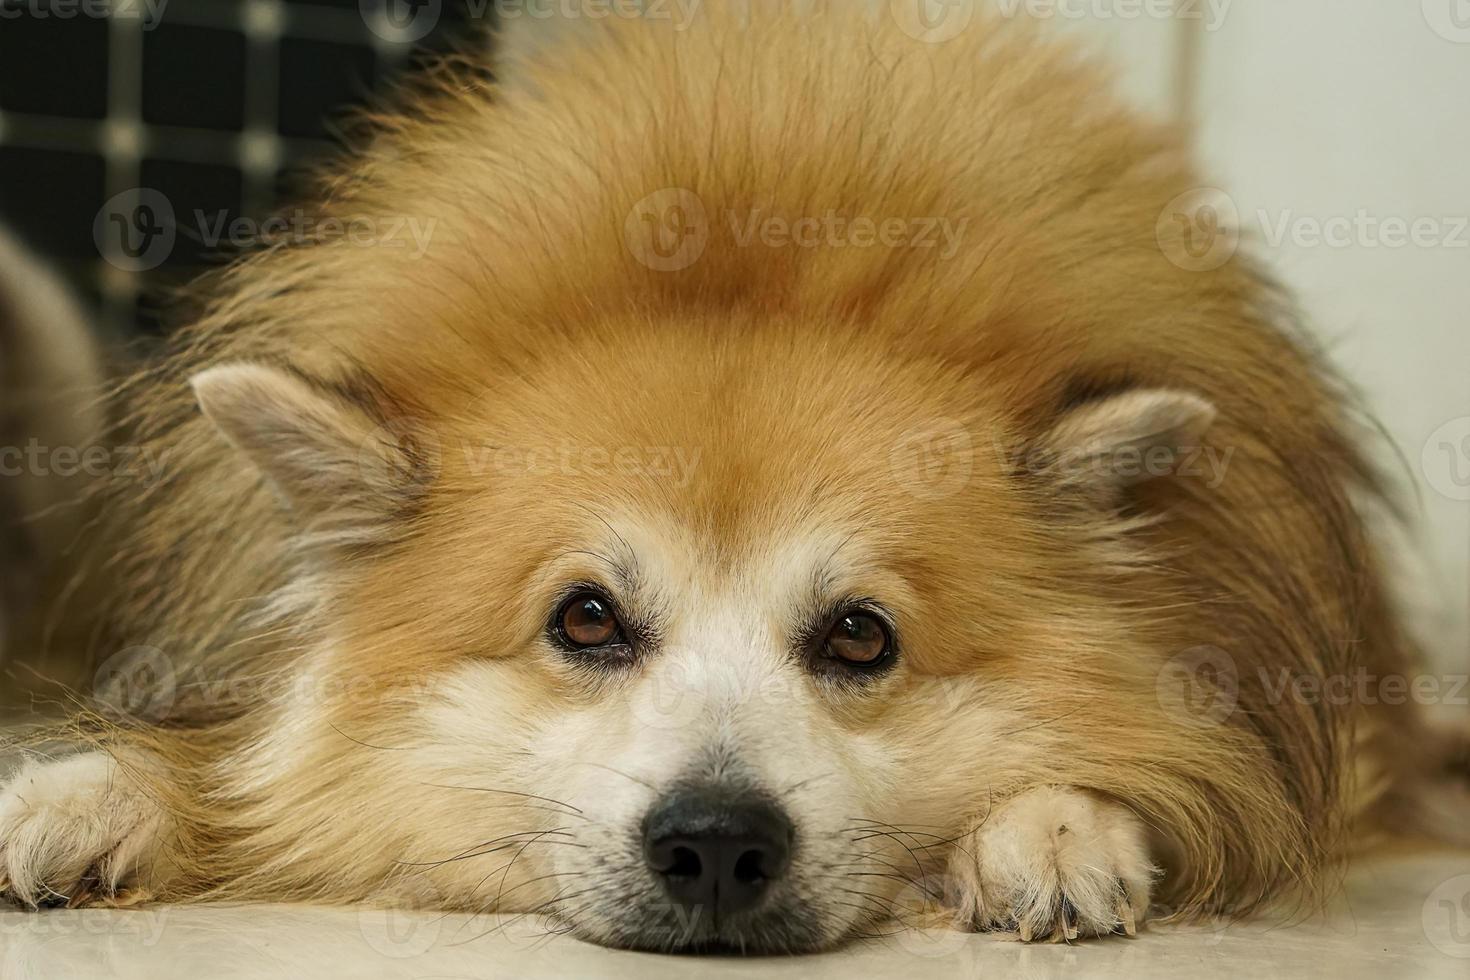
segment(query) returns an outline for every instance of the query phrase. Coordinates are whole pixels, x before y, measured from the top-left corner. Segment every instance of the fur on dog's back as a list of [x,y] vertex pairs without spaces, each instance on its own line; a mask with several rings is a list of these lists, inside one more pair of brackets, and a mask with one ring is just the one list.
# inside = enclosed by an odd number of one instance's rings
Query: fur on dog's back
[[[1199,185],[1174,133],[1141,122],[1110,100],[1104,74],[1010,23],[977,23],[944,44],[921,44],[884,20],[776,14],[758,6],[747,24],[706,8],[684,32],[658,21],[610,21],[591,37],[538,53],[518,66],[532,84],[505,91],[449,66],[430,90],[371,120],[361,151],[324,179],[321,216],[369,220],[398,246],[365,248],[345,237],[269,248],[224,272],[174,360],[134,380],[122,393],[132,425],[176,463],[165,484],[119,487],[115,514],[138,531],[112,574],[133,584],[113,629],[129,642],[164,636],[183,656],[249,664],[296,655],[317,597],[271,492],[198,414],[184,379],[214,362],[242,359],[287,364],[373,411],[390,431],[415,419],[452,416],[477,389],[494,393],[578,348],[640,343],[647,325],[678,319],[711,350],[742,343],[732,326],[827,338],[930,366],[935,384],[961,383],[1006,412],[991,452],[1025,484],[1025,533],[1056,543],[1044,566],[999,577],[979,554],[960,589],[996,588],[1038,624],[1030,669],[1054,678],[1059,731],[1089,683],[1073,688],[1074,669],[1103,670],[1111,644],[1139,657],[1119,670],[1118,717],[1132,716],[1131,753],[1159,760],[1152,769],[1131,769],[1104,743],[1092,757],[1057,760],[1057,776],[1115,794],[1171,831],[1169,902],[1181,910],[1246,908],[1289,884],[1307,884],[1341,843],[1357,709],[1274,698],[1266,678],[1393,671],[1403,655],[1351,497],[1373,489],[1345,403],[1293,329],[1277,291],[1243,258],[1203,272],[1169,261],[1182,230],[1159,220],[1169,202]],[[1150,482],[1129,514],[1074,503],[1027,465],[1028,450],[1064,411],[1137,386],[1197,392],[1220,411],[1207,445],[1231,452],[1228,478],[1213,488],[1184,478]],[[1168,658],[1205,645],[1220,649],[1234,667],[1241,707],[1228,726],[1188,733],[1158,720],[1150,684]],[[964,230],[947,247],[782,247],[744,240],[752,219],[943,219]],[[645,216],[665,221],[673,204],[687,225],[678,256],[647,251]],[[263,627],[249,600],[268,596],[294,632]],[[931,669],[954,674],[980,669],[957,649]],[[791,384],[842,390],[853,378],[808,376]],[[422,256],[401,221],[433,228]],[[1093,636],[1078,633],[1077,607],[1100,615]]]

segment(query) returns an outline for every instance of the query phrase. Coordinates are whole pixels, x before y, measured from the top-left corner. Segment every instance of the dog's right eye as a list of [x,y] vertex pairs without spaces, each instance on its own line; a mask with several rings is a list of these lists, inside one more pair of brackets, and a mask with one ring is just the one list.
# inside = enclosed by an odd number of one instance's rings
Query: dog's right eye
[[561,606],[556,622],[556,632],[566,646],[574,650],[585,650],[626,644],[622,629],[610,601],[596,593],[588,591],[576,594]]
[[890,641],[887,629],[877,617],[857,610],[844,616],[833,625],[826,639],[826,650],[829,656],[850,666],[862,668],[871,668],[881,665],[890,654]]

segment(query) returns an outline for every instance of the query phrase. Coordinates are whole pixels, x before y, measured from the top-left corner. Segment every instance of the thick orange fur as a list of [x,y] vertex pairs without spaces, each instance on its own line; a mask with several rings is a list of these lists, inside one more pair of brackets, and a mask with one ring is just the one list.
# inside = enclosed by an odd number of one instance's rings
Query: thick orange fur
[[[596,40],[551,50],[518,67],[526,84],[508,93],[449,67],[398,111],[373,117],[361,147],[325,179],[319,214],[434,222],[427,255],[336,240],[269,248],[223,272],[175,357],[133,379],[119,395],[130,428],[173,460],[166,483],[116,487],[109,504],[128,541],[104,571],[127,591],[108,623],[118,643],[159,645],[184,674],[220,682],[195,704],[182,690],[171,723],[132,729],[118,750],[174,820],[176,837],[147,885],[163,895],[373,900],[414,849],[413,818],[389,792],[392,748],[416,737],[401,720],[432,679],[482,657],[528,713],[568,711],[606,694],[528,654],[543,624],[547,571],[617,514],[657,512],[712,567],[758,563],[769,541],[817,525],[855,533],[872,582],[887,585],[904,623],[906,660],[882,695],[830,707],[842,729],[886,745],[892,768],[872,780],[899,787],[905,804],[882,819],[964,835],[997,803],[1034,786],[1071,786],[1122,802],[1154,830],[1161,906],[1178,914],[1243,910],[1321,882],[1361,801],[1353,762],[1375,764],[1361,709],[1273,697],[1267,679],[1403,672],[1405,655],[1354,500],[1376,496],[1355,420],[1272,284],[1244,257],[1207,272],[1178,268],[1157,228],[1166,203],[1199,184],[1175,133],[1143,123],[1109,99],[1101,72],[1011,24],[980,24],[937,46],[860,18],[781,16],[758,11],[744,27],[708,10],[685,32],[652,22],[610,22]],[[208,366],[241,361],[288,366],[408,445],[408,484],[384,541],[307,544],[260,475],[200,414],[186,380]],[[1069,411],[1136,388],[1190,391],[1218,410],[1203,446],[1229,462],[1222,481],[1177,473],[1129,488],[1121,500],[1078,493],[1045,464],[1047,435]],[[964,229],[954,248],[771,247],[741,243],[734,223],[760,215],[943,218]],[[599,447],[684,447],[698,462],[687,485],[610,464],[548,478],[520,466],[481,471],[466,447],[565,452],[580,460]],[[703,206],[708,236],[698,260],[672,272],[648,267],[628,229],[643,200],[672,188]],[[1204,724],[1161,694],[1165,665],[1205,647],[1226,658],[1238,704],[1225,721]],[[895,470],[896,453],[926,431],[959,440],[964,479],[939,493]],[[966,742],[964,719],[983,712],[1006,718],[1003,746]],[[435,904],[492,908],[491,897],[433,878]],[[455,806],[449,791],[424,787],[414,813]],[[305,675],[313,692],[306,716],[284,692]],[[504,907],[535,907],[549,896],[531,884]]]

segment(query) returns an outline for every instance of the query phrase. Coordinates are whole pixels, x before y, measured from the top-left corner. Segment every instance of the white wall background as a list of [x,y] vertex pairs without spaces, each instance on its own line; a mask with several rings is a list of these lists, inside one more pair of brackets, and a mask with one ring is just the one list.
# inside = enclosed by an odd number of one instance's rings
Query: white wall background
[[1346,375],[1360,387],[1394,443],[1379,453],[1404,486],[1415,522],[1395,554],[1402,566],[1395,576],[1415,628],[1440,671],[1463,673],[1470,665],[1470,0],[984,0],[1008,14],[1038,17],[1085,38],[1120,64],[1125,91],[1152,112],[1191,127],[1206,180],[1227,194],[1239,217],[1243,242],[1295,289],[1304,310]]

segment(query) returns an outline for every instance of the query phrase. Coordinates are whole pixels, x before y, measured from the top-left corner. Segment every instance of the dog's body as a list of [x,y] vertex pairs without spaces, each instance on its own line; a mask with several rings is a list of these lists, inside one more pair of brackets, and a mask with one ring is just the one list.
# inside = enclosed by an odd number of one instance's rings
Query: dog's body
[[[373,221],[376,246],[344,237],[269,249],[228,270],[176,357],[123,387],[120,414],[165,469],[162,482],[117,481],[106,502],[127,540],[103,572],[129,587],[107,624],[119,647],[139,648],[163,683],[125,700],[139,718],[98,727],[96,752],[25,768],[0,798],[0,882],[26,903],[136,895],[373,901],[553,913],[596,941],[655,948],[807,949],[831,944],[902,908],[941,900],[961,925],[1043,938],[1131,931],[1146,912],[1240,911],[1320,879],[1357,813],[1405,795],[1406,774],[1384,775],[1381,732],[1413,737],[1416,717],[1371,718],[1365,706],[1291,697],[1283,679],[1403,674],[1407,659],[1353,500],[1375,496],[1354,423],[1327,375],[1289,329],[1282,300],[1243,258],[1194,272],[1169,259],[1188,231],[1158,218],[1197,183],[1172,135],[1143,125],[1102,97],[1098,74],[1022,31],[979,23],[941,44],[920,43],[891,23],[757,12],[745,24],[708,10],[684,31],[654,20],[613,21],[589,38],[529,56],[506,95],[459,75],[377,123],[371,142],[328,185],[322,216]],[[688,891],[723,860],[709,839],[744,841],[718,890]],[[596,606],[616,621],[616,640],[578,645]],[[423,257],[390,232],[408,218],[434,230]]]

